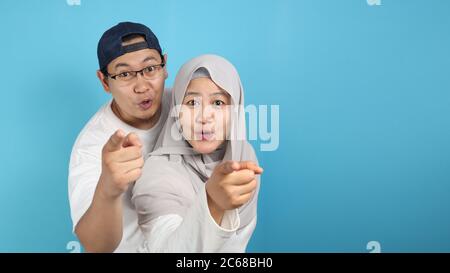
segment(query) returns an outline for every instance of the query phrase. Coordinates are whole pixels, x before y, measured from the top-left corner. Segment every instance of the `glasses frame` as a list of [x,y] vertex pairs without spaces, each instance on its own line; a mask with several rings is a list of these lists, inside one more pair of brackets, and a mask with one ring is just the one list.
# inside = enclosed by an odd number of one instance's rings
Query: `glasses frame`
[[[154,69],[158,67],[164,68],[165,64],[163,61],[162,63],[145,67],[143,69],[134,71],[124,71],[120,73],[112,75],[108,73],[106,73],[106,76],[113,79],[113,80],[117,80],[117,77],[122,74],[124,73],[128,73],[131,74],[132,78],[130,78],[130,81],[136,78],[138,73],[146,79],[147,79],[144,74],[144,70],[151,68]],[[124,80],[123,82],[129,82],[125,80]],[[119,80],[120,82],[120,77]]]

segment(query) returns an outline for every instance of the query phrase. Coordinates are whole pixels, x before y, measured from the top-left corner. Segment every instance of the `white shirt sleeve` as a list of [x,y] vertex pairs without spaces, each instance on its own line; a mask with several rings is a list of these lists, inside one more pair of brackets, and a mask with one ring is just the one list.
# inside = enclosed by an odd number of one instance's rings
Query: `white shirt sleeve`
[[184,218],[176,214],[168,214],[159,217],[140,226],[145,236],[145,240],[138,250],[138,252],[218,252],[227,241],[233,236],[240,225],[238,209],[226,211],[223,217],[222,223],[219,227],[211,215],[208,207],[205,187],[202,187],[198,195],[197,201],[187,210]]
[[69,194],[69,199],[74,233],[75,228],[81,218],[88,209],[92,202],[95,191],[101,172],[101,158],[99,158],[96,147],[92,147],[91,150],[86,149],[76,146],[72,153],[69,168],[69,188],[68,186]]

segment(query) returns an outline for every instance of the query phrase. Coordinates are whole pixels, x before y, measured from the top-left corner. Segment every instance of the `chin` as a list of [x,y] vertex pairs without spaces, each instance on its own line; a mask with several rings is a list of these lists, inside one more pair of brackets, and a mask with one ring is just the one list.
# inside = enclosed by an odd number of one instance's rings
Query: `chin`
[[141,118],[144,119],[151,119],[157,112],[158,108],[156,106],[155,108],[151,107],[151,108],[141,113]]
[[216,141],[195,141],[195,143],[191,143],[192,146],[195,151],[202,154],[209,154],[215,151],[220,145],[221,144]]

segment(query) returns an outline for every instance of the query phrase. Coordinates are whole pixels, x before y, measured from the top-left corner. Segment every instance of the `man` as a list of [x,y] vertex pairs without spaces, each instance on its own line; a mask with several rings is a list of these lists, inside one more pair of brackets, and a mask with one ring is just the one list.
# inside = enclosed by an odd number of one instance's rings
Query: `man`
[[166,69],[167,55],[163,55],[157,38],[149,28],[141,24],[126,22],[122,22],[106,31],[100,39],[97,50],[99,65],[97,75],[105,91],[112,95],[112,99],[98,110],[81,131],[73,147],[69,167],[69,196],[73,229],[87,252],[135,252],[144,238],[138,226],[136,212],[131,204],[130,185],[140,177],[145,155],[153,150],[154,145],[167,117],[169,108],[169,91],[164,91],[164,82],[168,75]]

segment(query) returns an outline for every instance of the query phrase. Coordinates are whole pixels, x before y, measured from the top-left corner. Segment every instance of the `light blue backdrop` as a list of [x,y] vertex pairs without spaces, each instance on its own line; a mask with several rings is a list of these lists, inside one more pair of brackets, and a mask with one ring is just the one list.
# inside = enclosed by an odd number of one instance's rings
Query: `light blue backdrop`
[[119,1],[81,0],[79,5],[69,5],[66,0],[31,1],[1,0],[0,5],[1,102],[0,167],[0,251],[67,252],[66,244],[77,238],[72,234],[67,193],[67,171],[70,152],[75,138],[86,122],[109,97],[102,89],[95,75],[97,67],[96,50],[98,39],[105,30],[120,21],[130,20],[148,24],[157,35],[169,58],[167,86],[171,86],[178,68],[188,59],[203,53],[217,53],[231,60],[239,70],[246,92],[246,104],[280,105],[280,143],[276,152],[259,151],[260,140],[254,142],[261,163],[265,169],[259,201],[259,221],[248,251],[259,252],[367,252],[366,246],[369,241],[378,241],[382,252],[450,252],[450,0],[382,0],[380,6],[368,4],[366,0],[229,1]]

